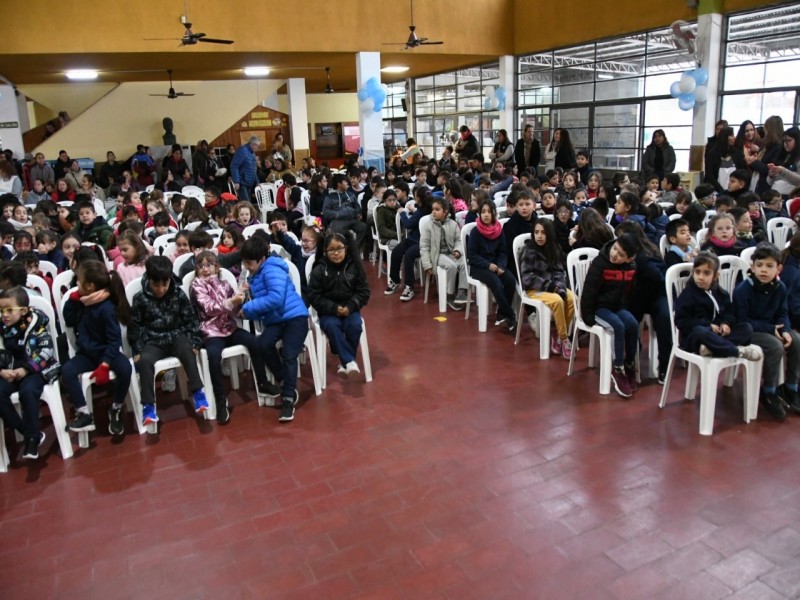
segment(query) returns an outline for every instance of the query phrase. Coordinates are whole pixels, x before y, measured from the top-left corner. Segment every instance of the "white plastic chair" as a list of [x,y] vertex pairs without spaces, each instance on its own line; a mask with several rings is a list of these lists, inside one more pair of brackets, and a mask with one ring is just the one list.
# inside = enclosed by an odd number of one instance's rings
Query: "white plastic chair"
[[[138,433],[142,435],[146,431],[142,421],[141,393],[138,380],[135,376],[135,367],[132,359],[128,356],[131,366],[132,374],[130,387],[126,398],[129,410],[133,413]],[[84,394],[89,411],[93,413],[93,404],[91,372],[85,372],[80,375],[81,387]],[[77,351],[76,337],[73,328],[64,326],[70,358],[74,357]],[[58,305],[60,323],[64,323],[63,311],[65,303],[72,292],[78,290],[76,287],[71,289],[65,294]],[[78,432],[79,448],[89,448],[89,431]],[[123,345],[124,347],[127,333],[125,327],[121,325]],[[116,374],[110,370],[109,375],[110,380],[116,380]]]
[[190,185],[188,186],[184,186],[181,190],[181,194],[186,197],[190,197],[198,199],[202,203],[204,203],[205,197],[205,193],[203,189],[198,186]]
[[220,243],[222,235],[225,230],[217,228],[215,229],[210,229],[205,232],[212,237],[214,248]]
[[171,253],[167,252],[169,246],[174,244],[176,237],[176,233],[169,233],[156,237],[153,243],[154,254],[158,256],[170,256]]
[[[374,242],[377,246],[378,264],[377,275],[380,280],[382,270],[384,253],[386,257],[386,265],[387,279],[391,269],[391,251],[389,248],[388,243],[381,243],[378,231],[378,228],[376,218],[378,206],[373,208],[372,215],[372,235]],[[398,241],[400,238],[400,213],[398,210],[395,221],[398,234]]]
[[75,275],[70,269],[58,274],[54,279],[53,284],[51,289],[54,306],[60,306],[63,297],[71,288],[73,279]]
[[194,254],[190,252],[179,256],[175,260],[173,264],[173,272],[176,276],[180,276],[180,271],[185,263],[193,258]]
[[[156,361],[154,368],[154,379],[152,383],[155,387],[155,379],[160,372],[166,371],[174,369],[179,369],[178,374],[177,381],[181,399],[185,401],[190,401],[184,369],[180,361],[177,357],[168,357],[161,360]],[[137,278],[126,285],[125,290],[128,301],[132,308],[135,295],[142,290],[142,286],[141,279]],[[209,403],[208,409],[203,413],[205,418],[208,420],[216,419],[216,408],[213,403]],[[153,423],[146,427],[147,432],[153,434],[157,433],[157,423]],[[198,369],[202,377],[203,370],[201,366],[198,362]],[[205,390],[209,387],[203,380]],[[150,381],[145,384],[151,385]]]
[[707,228],[702,228],[697,232],[695,237],[698,244],[698,248],[702,246],[705,242],[707,238],[709,233]]
[[148,193],[150,193],[155,189],[155,185],[153,184],[151,184],[145,187],[145,191]]
[[657,204],[665,211],[673,207],[675,205],[671,202],[667,201],[659,201]]
[[[321,389],[327,388],[327,352],[328,340],[319,323],[319,318],[313,307],[309,307],[309,315],[310,331],[313,331],[316,337],[317,361],[317,368],[321,382]],[[362,314],[362,333],[359,341],[366,383],[372,381],[372,373],[368,342],[366,330],[366,324]],[[306,277],[309,281],[316,257],[312,255],[307,261],[305,267]],[[299,294],[299,274],[295,283]],[[293,281],[295,281],[292,269],[294,265],[290,263],[290,272],[292,272]]]
[[757,247],[754,246],[743,249],[739,257],[740,258],[745,261],[747,265],[747,269],[749,269],[752,263],[752,257]]
[[[447,271],[442,267],[436,265],[435,275],[432,273],[426,276],[422,273],[424,281],[424,304],[428,303],[430,283],[431,279],[435,277],[437,283],[438,305],[438,309],[441,314],[447,312]],[[426,215],[421,218],[419,224],[421,229],[424,223],[432,218],[430,215]],[[421,269],[421,261],[420,263],[420,271]]]
[[245,240],[250,239],[256,231],[263,230],[269,234],[271,233],[269,224],[264,223],[256,224],[250,225],[244,228],[242,234]]
[[600,360],[599,394],[604,395],[610,394],[611,386],[611,375],[613,351],[613,332],[605,329],[597,324],[590,326],[583,321],[580,305],[583,285],[591,263],[598,254],[599,250],[592,248],[573,249],[567,256],[567,268],[570,285],[574,295],[575,311],[575,324],[572,343],[572,352],[569,365],[568,376],[572,375],[574,368],[574,363],[578,349],[578,338],[580,330],[590,334],[589,356],[588,363],[590,368],[594,367],[595,353],[599,350]]
[[54,281],[58,274],[58,269],[55,264],[51,262],[43,260],[39,262],[39,270],[45,275],[50,277]]
[[513,250],[516,272],[517,294],[520,300],[520,304],[517,317],[517,328],[515,340],[515,346],[519,343],[522,326],[525,305],[535,308],[539,325],[538,326],[540,351],[540,360],[547,360],[550,356],[550,339],[552,312],[543,301],[529,298],[522,285],[520,266],[520,259],[526,242],[531,239],[531,233],[517,235],[513,241]]
[[490,300],[490,294],[488,286],[478,280],[471,277],[468,252],[468,238],[470,234],[477,225],[473,222],[464,226],[461,230],[461,239],[464,250],[463,260],[465,261],[468,286],[467,295],[467,300],[465,312],[465,321],[469,318],[470,307],[472,302],[472,290],[475,289],[475,301],[477,305],[478,313],[478,328],[479,332],[486,332]]
[[277,209],[277,205],[276,201],[277,195],[277,185],[270,183],[263,183],[255,187],[255,195],[257,206],[261,214],[261,220],[266,222],[268,213]]
[[[44,387],[41,399],[47,404],[52,420],[55,433],[63,459],[67,459],[73,457],[73,449],[70,438],[66,430],[67,424],[62,401],[62,397],[58,379]],[[52,305],[40,297],[30,296],[29,300],[30,307],[37,309],[46,315],[49,321],[48,330],[53,341],[55,353],[58,358],[56,322],[56,317]],[[7,472],[10,460],[5,442],[4,425],[0,419],[0,472]],[[11,395],[11,402],[19,407],[19,396],[17,392]]]
[[52,303],[52,296],[50,287],[46,281],[42,277],[31,274],[27,275],[26,287],[35,291],[50,304]]
[[744,401],[744,420],[747,424],[752,419],[757,418],[759,390],[764,359],[757,361],[744,360],[736,357],[730,358],[704,357],[681,349],[677,344],[678,334],[674,316],[674,302],[685,286],[692,272],[692,264],[677,264],[669,268],[666,274],[667,294],[674,342],[667,369],[666,380],[662,391],[659,407],[665,406],[676,360],[681,359],[687,361],[688,367],[685,395],[687,399],[694,399],[698,382],[698,374],[701,388],[699,434],[704,435],[712,435],[713,431],[717,387],[720,374],[725,369],[742,365],[745,370]]
[[793,210],[796,205],[800,205],[800,198],[793,198],[795,199],[790,199],[786,201],[786,210],[789,215],[791,215]]
[[711,219],[717,215],[717,211],[715,210],[707,210],[703,221],[703,227],[707,228],[708,224],[711,220]]
[[468,211],[464,210],[456,213],[455,216],[456,222],[460,230],[465,224],[466,215],[468,214]]
[[680,213],[676,213],[668,216],[669,220],[672,221],[677,220],[682,218],[684,216]]
[[797,231],[797,226],[792,219],[781,217],[776,217],[767,222],[767,230],[769,241],[782,250],[787,242]]

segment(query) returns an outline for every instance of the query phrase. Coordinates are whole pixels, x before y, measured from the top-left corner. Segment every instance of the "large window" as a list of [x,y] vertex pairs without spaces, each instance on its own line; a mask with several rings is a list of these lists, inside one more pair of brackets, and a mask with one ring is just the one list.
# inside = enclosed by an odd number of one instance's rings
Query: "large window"
[[451,143],[450,139],[452,132],[457,131],[461,125],[468,125],[478,141],[486,157],[494,144],[494,135],[499,126],[499,113],[495,110],[485,110],[484,105],[485,98],[484,88],[499,85],[499,67],[497,62],[493,64],[459,70],[416,79],[414,83],[415,134],[417,142],[428,156],[439,158],[444,147]]
[[385,155],[388,159],[397,148],[404,146],[408,137],[407,128],[406,110],[404,106],[406,98],[406,87],[404,82],[387,85],[387,97],[382,110],[383,124],[383,140]]
[[517,61],[517,138],[524,124],[533,124],[542,145],[548,145],[553,128],[566,128],[576,149],[589,149],[594,167],[612,170],[639,170],[643,149],[650,143],[654,129],[664,129],[677,155],[677,169],[687,170],[691,137],[692,113],[680,111],[675,100],[669,96],[670,84],[679,78],[681,72],[695,66],[685,54],[676,50],[671,40],[671,30],[665,29],[596,42],[549,52],[519,57]]
[[798,110],[800,78],[800,5],[795,3],[760,11],[730,16],[727,20],[725,30],[725,46],[720,93],[722,97],[722,116],[734,126],[748,119],[760,125],[771,115],[781,115],[786,127],[798,121]]

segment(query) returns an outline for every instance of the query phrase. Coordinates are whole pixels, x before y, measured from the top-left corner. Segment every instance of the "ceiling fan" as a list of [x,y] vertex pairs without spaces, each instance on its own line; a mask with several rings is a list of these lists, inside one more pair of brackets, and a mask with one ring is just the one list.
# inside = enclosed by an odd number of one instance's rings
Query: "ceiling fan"
[[331,84],[330,75],[330,67],[325,67],[327,83],[325,88],[324,91],[325,94],[333,94],[334,90]]
[[146,41],[165,40],[180,40],[180,46],[194,45],[199,42],[221,44],[229,45],[234,43],[234,41],[207,37],[205,33],[194,33],[191,28],[192,24],[189,19],[188,12],[188,0],[185,0],[184,4],[185,6],[184,14],[180,16],[180,21],[183,25],[185,29],[182,38],[145,38]]
[[180,92],[176,92],[173,86],[172,79],[172,70],[167,70],[169,77],[170,86],[167,94],[149,94],[150,96],[159,97],[166,97],[169,99],[176,99],[180,97],[187,97],[196,95],[192,94]]
[[413,0],[410,0],[411,16],[411,23],[409,26],[410,34],[406,42],[402,43],[385,43],[382,45],[403,45],[405,50],[413,49],[423,45],[442,45],[444,41],[430,41],[429,38],[424,38],[418,37],[415,30],[416,30],[413,19]]

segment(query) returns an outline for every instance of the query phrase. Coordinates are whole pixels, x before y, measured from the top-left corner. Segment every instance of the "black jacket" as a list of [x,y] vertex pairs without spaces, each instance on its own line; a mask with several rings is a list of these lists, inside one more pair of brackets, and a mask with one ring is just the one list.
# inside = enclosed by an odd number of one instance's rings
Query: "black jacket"
[[569,170],[575,168],[577,165],[574,149],[561,145],[556,153],[555,162],[555,167],[560,167],[565,170]]
[[581,311],[583,319],[590,326],[596,323],[595,315],[597,308],[605,308],[615,311],[628,308],[631,299],[636,271],[635,262],[618,265],[611,262],[609,258],[610,247],[616,242],[612,240],[605,245],[591,264],[585,279],[583,288],[580,292]]
[[525,162],[524,149],[524,141],[521,137],[516,144],[514,154],[514,159],[518,169],[518,173],[520,173],[524,170],[528,170],[535,176],[536,176],[539,163],[541,159],[541,149],[538,141],[535,137],[532,141],[529,159],[527,163]]
[[121,353],[122,337],[120,324],[116,315],[116,308],[110,299],[91,306],[85,306],[81,301],[69,299],[64,304],[63,313],[66,326],[74,328],[79,353],[92,359],[109,364]]
[[536,213],[533,213],[530,221],[525,221],[516,211],[503,226],[503,232],[506,242],[506,252],[508,259],[508,268],[514,275],[516,272],[513,251],[513,242],[516,237],[523,234],[532,234],[534,226],[538,217]]
[[665,276],[666,270],[666,263],[660,256],[649,256],[640,251],[636,258],[636,275],[634,279],[634,284],[631,307],[633,313],[640,321],[644,314],[651,313],[651,308],[655,302],[662,298],[666,298]]
[[[723,189],[718,181],[719,171],[722,160],[719,150],[715,146],[707,153],[704,175],[704,183],[708,183],[714,186],[715,190],[719,193],[727,193],[727,190]],[[741,149],[735,147],[731,149],[731,159],[737,169],[745,169],[746,165],[743,154]]]
[[351,313],[361,310],[368,302],[370,295],[370,290],[363,269],[359,269],[353,261],[349,258],[339,265],[334,264],[324,257],[315,264],[310,276],[308,286],[308,295],[309,301],[319,315],[336,315],[336,307],[343,306],[348,308]]
[[[679,337],[682,343],[686,340],[694,329],[699,326],[709,327],[712,323],[718,325],[727,324],[732,327],[736,321],[729,294],[716,284],[707,292],[697,287],[694,280],[690,277],[684,290],[678,298],[674,306],[675,318],[675,324],[679,332]],[[714,295],[719,310],[716,309],[709,293]]]

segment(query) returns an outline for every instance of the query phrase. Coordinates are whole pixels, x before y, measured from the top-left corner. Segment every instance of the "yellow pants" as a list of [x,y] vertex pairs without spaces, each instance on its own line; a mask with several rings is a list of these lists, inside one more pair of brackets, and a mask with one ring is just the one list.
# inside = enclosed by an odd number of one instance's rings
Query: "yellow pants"
[[574,295],[571,290],[567,290],[567,299],[564,300],[556,293],[541,292],[532,290],[525,292],[529,298],[543,302],[552,312],[558,333],[560,339],[568,339],[568,324],[573,320],[574,314]]

